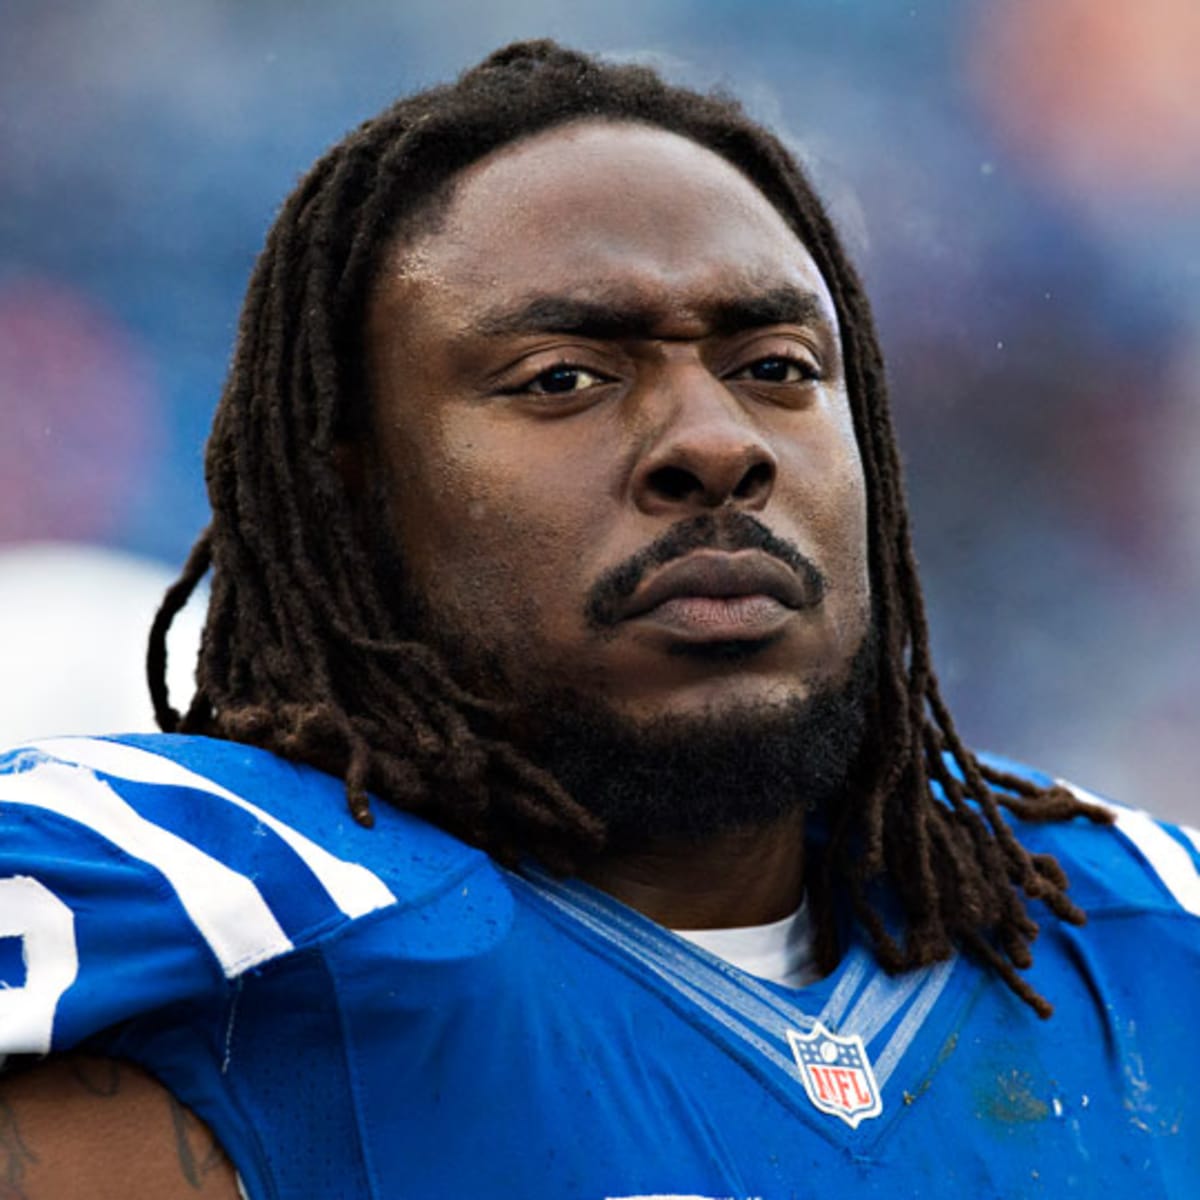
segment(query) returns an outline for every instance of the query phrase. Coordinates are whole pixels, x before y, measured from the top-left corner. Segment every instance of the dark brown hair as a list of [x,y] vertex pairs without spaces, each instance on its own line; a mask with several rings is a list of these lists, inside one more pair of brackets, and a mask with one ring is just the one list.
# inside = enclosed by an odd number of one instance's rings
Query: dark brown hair
[[[818,917],[817,955],[830,970],[839,955],[834,910],[847,906],[870,936],[881,965],[894,972],[942,960],[960,947],[991,966],[1043,1016],[1051,1010],[1022,977],[1037,929],[1024,900],[1040,899],[1062,920],[1083,922],[1055,860],[1026,852],[1000,810],[1034,821],[1108,817],[1059,787],[1045,789],[982,764],[961,742],[934,675],[879,347],[866,297],[819,200],[786,149],[730,99],[670,86],[647,67],[612,64],[541,41],[505,47],[451,84],[407,97],[353,132],[321,158],[283,205],[248,286],[235,357],[208,446],[206,475],[214,515],[154,622],[149,651],[150,686],[160,727],[250,742],[342,777],[355,818],[370,823],[368,792],[425,817],[509,863],[528,853],[565,872],[603,845],[604,829],[546,772],[501,735],[488,703],[465,692],[432,649],[408,636],[379,572],[381,548],[364,537],[334,460],[338,443],[369,434],[369,414],[361,364],[366,305],[384,249],[446,198],[458,171],[500,146],[562,123],[584,119],[642,122],[682,135],[718,153],[745,174],[787,220],[822,271],[838,311],[854,425],[867,484],[871,577],[878,633],[877,694],[854,793],[833,818],[828,845],[809,881]],[[210,566],[212,590],[193,700],[184,715],[169,707],[165,683],[165,637],[172,618]],[[882,884],[905,920],[899,939],[888,927],[877,899]]]

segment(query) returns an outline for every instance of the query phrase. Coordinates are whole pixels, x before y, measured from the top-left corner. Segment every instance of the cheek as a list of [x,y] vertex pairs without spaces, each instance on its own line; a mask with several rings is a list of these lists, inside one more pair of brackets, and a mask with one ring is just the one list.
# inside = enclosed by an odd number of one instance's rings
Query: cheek
[[405,454],[413,465],[404,497],[397,497],[396,522],[417,586],[440,604],[473,619],[485,617],[490,625],[534,620],[543,626],[561,621],[566,613],[583,610],[582,594],[596,487],[580,476],[577,463],[522,430],[490,427],[474,421],[448,419],[409,438]]
[[787,464],[793,479],[791,503],[798,529],[807,532],[811,549],[830,586],[829,602],[837,609],[840,621],[858,622],[866,619],[870,608],[867,501],[865,483],[857,446],[848,423],[832,421],[818,435],[808,439]]
[[861,463],[851,432],[839,440],[836,451],[830,454],[828,491],[829,501],[827,517],[829,524],[829,543],[832,551],[844,565],[848,584],[857,581],[859,590],[868,589],[868,526],[866,489]]
[[840,607],[843,624],[856,643],[872,619],[869,542],[869,527],[865,481],[856,447],[837,472],[834,492],[840,511],[840,532],[836,540],[839,561]]

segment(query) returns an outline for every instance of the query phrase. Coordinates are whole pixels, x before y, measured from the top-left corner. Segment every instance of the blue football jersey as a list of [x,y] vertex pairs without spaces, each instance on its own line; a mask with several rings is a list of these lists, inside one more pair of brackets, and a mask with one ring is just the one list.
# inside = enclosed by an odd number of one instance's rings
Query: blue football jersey
[[988,972],[965,957],[891,977],[853,937],[836,972],[798,991],[751,977],[580,882],[506,870],[434,827],[379,803],[372,831],[351,820],[339,781],[247,746],[199,738],[148,736],[43,742],[0,757],[0,1054],[85,1049],[139,1062],[209,1124],[233,1158],[250,1198],[552,1197],[559,1200],[785,1200],[808,1197],[1195,1197],[1200,1174],[1200,836],[1121,808],[1111,829],[1084,822],[1018,828],[1027,846],[1060,859],[1089,923],[1077,929],[1046,915],[1029,981],[1057,1007],[1044,1022]]

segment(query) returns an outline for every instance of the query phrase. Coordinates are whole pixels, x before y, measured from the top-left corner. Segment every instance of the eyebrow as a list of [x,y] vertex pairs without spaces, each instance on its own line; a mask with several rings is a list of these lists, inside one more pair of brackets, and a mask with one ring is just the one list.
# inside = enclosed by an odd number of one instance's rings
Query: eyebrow
[[[625,338],[652,339],[665,320],[663,309],[636,303],[623,303],[618,299],[582,299],[569,296],[537,295],[509,309],[488,313],[472,324],[474,330],[486,336],[528,333],[568,334],[603,340]],[[817,294],[789,284],[727,298],[700,307],[699,314],[716,336],[729,336],[747,329],[784,324],[809,325],[829,329],[829,320]]]

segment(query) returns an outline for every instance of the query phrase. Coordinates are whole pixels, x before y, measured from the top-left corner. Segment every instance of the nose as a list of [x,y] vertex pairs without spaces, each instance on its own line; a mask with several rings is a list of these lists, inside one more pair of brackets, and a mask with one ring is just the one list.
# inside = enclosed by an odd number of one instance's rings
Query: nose
[[697,365],[672,387],[662,380],[657,399],[663,402],[664,420],[634,470],[632,484],[635,504],[650,515],[696,512],[732,503],[748,511],[761,511],[774,489],[778,460],[760,431],[724,384]]

